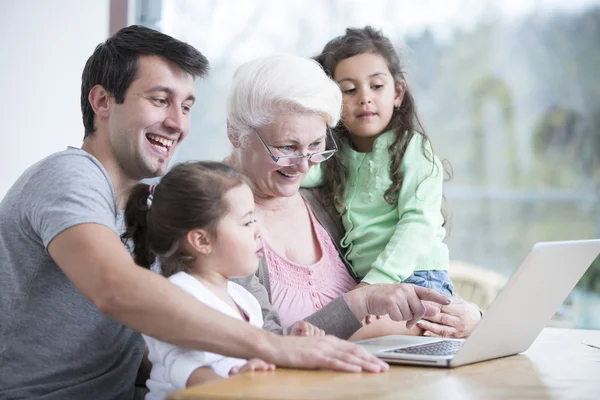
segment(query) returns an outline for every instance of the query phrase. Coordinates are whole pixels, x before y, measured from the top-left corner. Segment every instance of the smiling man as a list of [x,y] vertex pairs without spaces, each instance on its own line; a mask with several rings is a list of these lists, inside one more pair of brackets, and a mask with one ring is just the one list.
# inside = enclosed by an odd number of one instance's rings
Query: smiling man
[[190,109],[194,102],[194,78],[206,74],[208,61],[193,47],[151,29],[133,26],[123,29],[97,47],[85,66],[82,78],[81,101],[85,133],[82,149],[71,148],[49,156],[24,172],[0,203],[0,390],[0,398],[82,399],[125,399],[133,397],[134,381],[145,348],[140,332],[172,344],[246,359],[256,357],[282,366],[379,371],[387,367],[357,346],[331,338],[303,338],[281,337],[226,316],[204,305],[174,286],[157,274],[137,266],[120,240],[116,221],[131,187],[141,179],[163,175],[175,151],[188,132],[190,123]]

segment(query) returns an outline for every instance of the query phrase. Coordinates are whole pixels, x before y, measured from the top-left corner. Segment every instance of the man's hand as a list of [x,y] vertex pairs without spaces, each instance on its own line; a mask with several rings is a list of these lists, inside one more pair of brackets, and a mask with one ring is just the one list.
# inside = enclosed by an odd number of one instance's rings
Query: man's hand
[[409,284],[397,283],[399,284],[374,284],[350,291],[344,295],[345,300],[358,319],[361,320],[370,314],[375,315],[389,315],[392,320],[397,321],[407,321],[406,327],[410,329],[425,315],[435,315],[440,310],[422,302],[428,301],[444,305],[450,304],[451,299],[433,290]]
[[254,358],[249,360],[243,365],[239,367],[232,367],[229,373],[230,377],[231,376],[241,373],[253,371],[271,371],[276,369],[275,365],[256,358]]
[[481,319],[481,314],[478,308],[474,305],[459,298],[454,298],[451,304],[441,306],[435,303],[428,303],[427,306],[440,310],[436,315],[424,316],[422,320],[417,323],[417,326],[425,331],[423,336],[439,336],[457,338],[463,338],[468,336]]
[[294,336],[326,336],[324,331],[305,321],[298,321],[291,326],[289,335]]
[[389,365],[369,353],[362,347],[353,343],[342,340],[330,335],[322,337],[315,336],[303,337],[271,335],[273,339],[278,341],[268,352],[269,357],[264,357],[268,360],[279,366],[292,368],[323,369],[346,372],[379,372],[388,371]]

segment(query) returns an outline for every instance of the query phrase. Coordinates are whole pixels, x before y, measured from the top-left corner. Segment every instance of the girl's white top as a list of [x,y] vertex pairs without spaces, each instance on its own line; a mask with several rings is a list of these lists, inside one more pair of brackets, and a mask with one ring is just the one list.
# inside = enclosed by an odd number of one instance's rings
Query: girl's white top
[[[146,400],[164,399],[171,392],[184,389],[187,381],[193,371],[201,367],[210,367],[216,373],[224,378],[228,377],[232,367],[244,365],[246,360],[228,357],[209,352],[186,349],[143,335],[149,350],[149,359],[152,364],[152,369],[146,385],[150,391],[146,396]],[[170,276],[168,280],[203,303],[235,319],[243,320],[238,310],[234,310],[194,277],[184,272],[180,272]],[[228,293],[234,301],[246,314],[249,318],[249,323],[259,328],[263,328],[263,320],[260,306],[256,298],[241,286],[233,282],[228,282]]]

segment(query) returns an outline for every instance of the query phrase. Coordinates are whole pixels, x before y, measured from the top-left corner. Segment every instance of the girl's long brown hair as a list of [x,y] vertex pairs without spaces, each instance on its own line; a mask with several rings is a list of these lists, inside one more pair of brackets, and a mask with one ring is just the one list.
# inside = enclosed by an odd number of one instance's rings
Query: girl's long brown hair
[[[327,74],[333,79],[336,66],[340,61],[360,54],[369,53],[377,54],[384,58],[397,88],[405,82],[405,75],[402,69],[398,55],[391,41],[380,32],[369,26],[362,28],[347,28],[344,35],[334,38],[326,44],[320,55],[315,58],[321,65]],[[407,85],[400,108],[395,108],[391,119],[385,131],[393,130],[395,137],[388,149],[391,157],[390,170],[391,185],[384,194],[384,199],[390,204],[394,204],[397,200],[397,195],[402,185],[403,179],[400,167],[409,142],[416,133],[424,137],[422,152],[432,164],[432,171],[436,166],[433,153],[426,149],[426,144],[431,143],[419,119],[414,99]],[[338,208],[343,210],[343,197],[346,184],[347,172],[341,160],[343,155],[341,150],[324,164],[325,180],[324,192],[334,195],[325,197]],[[350,141],[350,136],[348,130],[341,122],[334,130],[334,135],[338,141]],[[445,198],[442,207],[442,213],[444,217],[444,226],[446,222]],[[444,168],[447,178],[451,174]]]
[[151,194],[149,185],[141,183],[133,187],[127,202],[124,215],[126,230],[121,237],[124,243],[133,245],[134,262],[143,267],[148,268],[158,259],[164,276],[168,277],[180,271],[188,271],[189,262],[193,261],[194,257],[183,250],[180,242],[191,229],[205,229],[215,235],[218,222],[227,211],[223,197],[228,190],[248,182],[247,178],[231,167],[219,162],[204,161],[183,163],[173,167],[161,180]]

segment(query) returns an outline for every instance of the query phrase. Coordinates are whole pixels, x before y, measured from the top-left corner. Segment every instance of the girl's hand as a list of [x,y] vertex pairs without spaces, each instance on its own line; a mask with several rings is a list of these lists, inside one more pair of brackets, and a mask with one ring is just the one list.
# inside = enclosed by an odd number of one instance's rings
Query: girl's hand
[[254,358],[247,361],[247,363],[241,366],[236,367],[232,367],[229,373],[230,376],[236,375],[241,373],[253,371],[270,371],[275,370],[276,366],[274,364],[268,363],[260,359]]
[[460,298],[454,298],[451,304],[442,306],[435,303],[428,303],[428,307],[432,307],[439,309],[439,313],[433,315],[425,316],[416,325],[425,331],[423,336],[438,336],[456,338],[464,338],[468,336],[481,319],[482,315],[477,306]]
[[305,321],[299,321],[294,323],[290,329],[289,336],[326,336],[324,331]]

